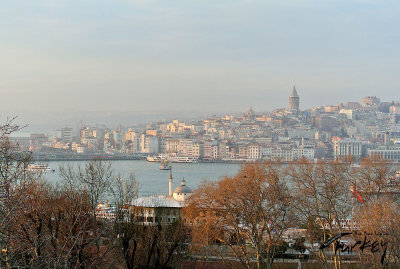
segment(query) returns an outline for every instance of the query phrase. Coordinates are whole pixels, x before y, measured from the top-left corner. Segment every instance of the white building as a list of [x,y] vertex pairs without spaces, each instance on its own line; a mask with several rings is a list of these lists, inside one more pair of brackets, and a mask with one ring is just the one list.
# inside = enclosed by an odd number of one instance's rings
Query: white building
[[213,157],[213,148],[212,141],[204,141],[204,145],[203,148],[204,146],[203,157],[205,159],[212,159]]
[[193,149],[193,141],[190,139],[179,139],[178,151],[177,153],[182,156],[194,156]]
[[309,146],[301,146],[292,148],[272,147],[265,147],[261,148],[261,150],[262,158],[266,160],[280,160],[286,162],[290,162],[298,159],[305,158],[310,159],[308,160],[313,160],[315,156],[315,151],[313,147]]
[[73,138],[73,129],[71,128],[66,127],[64,128],[63,128],[56,130],[56,138],[60,139],[63,142],[68,143],[72,142]]
[[136,221],[148,225],[154,225],[159,223],[164,224],[170,224],[175,222],[183,218],[182,208],[185,206],[185,202],[188,197],[192,194],[192,189],[185,185],[185,180],[183,179],[180,186],[178,186],[172,193],[172,172],[169,178],[169,195],[160,195],[144,197],[138,198],[133,200],[131,206],[135,213],[136,217]]
[[350,156],[356,159],[360,159],[363,155],[363,143],[360,141],[355,140],[355,139],[346,138],[344,139],[335,141],[334,144],[334,158],[337,159],[337,158],[346,156]]
[[248,155],[248,159],[255,160],[261,159],[261,149],[260,145],[256,144],[251,144],[247,146]]
[[313,160],[315,155],[315,151],[313,147],[300,146],[300,147],[292,149],[293,155],[293,160],[304,158],[311,160]]
[[180,142],[180,141],[181,140],[177,139],[168,138],[166,141],[166,149],[165,153],[178,153]]
[[341,109],[339,112],[339,114],[343,114],[345,115],[347,119],[352,120],[354,120],[355,117],[354,112],[352,109]]
[[378,158],[386,160],[390,162],[400,162],[400,149],[375,149],[373,150],[368,150],[368,154],[370,158]]
[[146,134],[142,134],[140,137],[140,150],[142,153],[146,153],[155,154],[159,152],[159,141],[158,137],[145,135]]

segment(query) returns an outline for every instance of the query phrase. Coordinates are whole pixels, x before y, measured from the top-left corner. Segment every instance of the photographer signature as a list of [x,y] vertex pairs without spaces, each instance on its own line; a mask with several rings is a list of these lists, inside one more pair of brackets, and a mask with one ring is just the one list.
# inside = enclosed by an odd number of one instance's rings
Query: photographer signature
[[335,253],[336,255],[337,251],[346,252],[350,254],[357,246],[361,252],[365,252],[363,251],[369,249],[373,253],[379,252],[378,251],[382,250],[381,263],[383,265],[387,250],[387,247],[388,243],[383,241],[382,239],[380,240],[376,240],[372,241],[367,238],[367,236],[364,236],[364,240],[363,241],[357,240],[354,244],[350,246],[350,245],[347,246],[342,242],[337,241],[342,237],[347,235],[351,235],[353,233],[341,233],[329,239],[321,245],[319,249],[322,250],[330,245],[334,242],[336,242],[335,249]]

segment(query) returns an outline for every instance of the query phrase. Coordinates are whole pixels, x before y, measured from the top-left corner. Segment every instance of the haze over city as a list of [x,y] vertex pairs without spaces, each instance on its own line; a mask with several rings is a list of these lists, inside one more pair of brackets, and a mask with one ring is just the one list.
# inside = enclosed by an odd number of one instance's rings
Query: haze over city
[[399,2],[363,0],[341,1],[200,1],[56,1],[39,0],[34,2],[17,0],[4,2],[0,8],[0,91],[2,95],[2,114],[18,115],[27,121],[32,120],[32,112],[38,113],[36,117],[46,122],[46,114],[57,112],[66,116],[70,110],[84,117],[79,111],[133,111],[217,112],[246,111],[251,104],[256,111],[265,111],[286,106],[288,94],[295,83],[302,97],[302,108],[355,100],[367,95],[378,95],[383,100],[390,101],[395,99],[400,85],[396,75],[399,65]]
[[400,0],[394,0],[86,0],[11,0],[0,4],[0,268],[117,268],[136,269],[229,268],[258,269],[323,268],[327,269],[400,268],[400,85],[398,75],[400,64]]

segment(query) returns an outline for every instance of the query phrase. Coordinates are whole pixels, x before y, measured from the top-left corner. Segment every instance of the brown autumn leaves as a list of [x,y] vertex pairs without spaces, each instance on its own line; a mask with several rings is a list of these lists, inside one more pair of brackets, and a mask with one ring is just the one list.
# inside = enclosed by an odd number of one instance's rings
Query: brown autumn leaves
[[[387,264],[397,267],[400,263],[400,242],[399,179],[395,177],[396,167],[381,160],[370,159],[362,160],[359,166],[354,166],[350,160],[310,162],[302,159],[293,164],[269,163],[256,163],[243,165],[236,177],[226,177],[216,182],[204,182],[191,196],[183,213],[184,218],[171,225],[145,225],[137,221],[138,211],[127,209],[126,205],[138,194],[135,177],[123,178],[115,174],[110,164],[102,161],[92,161],[77,170],[67,167],[61,169],[60,184],[55,186],[43,182],[38,174],[29,172],[25,169],[30,160],[30,155],[21,153],[8,139],[8,135],[19,128],[10,119],[0,129],[0,268],[176,268],[183,264],[196,266],[196,261],[211,257],[227,268],[233,266],[247,268],[272,268],[272,264],[289,248],[282,235],[290,228],[307,228],[305,237],[313,258],[321,268],[341,268],[343,257],[340,252],[334,252],[335,243],[328,250],[318,250],[318,246],[330,238],[342,232],[351,232],[356,241],[366,235],[372,241],[387,242],[388,246],[383,265],[381,261],[382,252],[354,249],[358,256],[353,256],[361,267],[380,267]],[[115,202],[115,220],[97,219],[95,212],[97,202],[107,196]],[[347,219],[354,220],[354,224],[345,227],[339,224]]]
[[[21,152],[18,146],[10,141],[8,135],[20,128],[13,123],[13,119],[9,119],[6,124],[0,127],[0,268],[173,268],[180,262],[180,256],[186,237],[184,226],[180,222],[167,226],[146,226],[136,220],[137,211],[131,209],[126,205],[137,196],[137,186],[134,176],[124,178],[114,172],[110,163],[99,160],[94,160],[81,167],[61,167],[59,184],[51,185],[43,181],[40,172],[32,172],[27,169],[30,159],[30,154]],[[113,201],[115,218],[107,219],[97,218],[96,207],[99,200],[108,198]]]
[[235,263],[239,262],[243,268],[271,268],[275,259],[287,249],[287,245],[283,240],[282,234],[290,228],[306,228],[305,241],[310,243],[309,249],[321,268],[341,268],[343,257],[339,251],[335,252],[335,242],[330,248],[323,250],[317,249],[322,243],[340,233],[351,232],[355,241],[360,240],[367,236],[371,242],[389,242],[383,265],[381,261],[383,251],[373,253],[366,248],[362,251],[358,248],[354,248],[353,253],[357,254],[352,259],[360,266],[375,266],[380,267],[389,263],[395,266],[399,265],[400,227],[400,214],[398,202],[400,192],[399,179],[395,177],[396,167],[381,160],[365,159],[358,165],[353,165],[351,160],[311,162],[307,160],[300,160],[292,164],[270,163],[245,164],[234,178],[224,178],[217,182],[205,182],[193,194],[186,209],[186,215],[192,222],[192,246],[205,255],[218,256],[227,263],[232,262],[227,257],[235,257]]

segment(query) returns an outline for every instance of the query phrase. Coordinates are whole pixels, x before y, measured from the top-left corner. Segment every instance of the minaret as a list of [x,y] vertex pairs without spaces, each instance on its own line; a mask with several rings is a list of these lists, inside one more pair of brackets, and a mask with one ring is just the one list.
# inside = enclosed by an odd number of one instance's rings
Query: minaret
[[289,97],[289,111],[299,111],[299,97],[296,90],[295,85],[291,94]]
[[172,167],[170,171],[169,182],[169,196],[172,196],[173,195],[172,186]]

